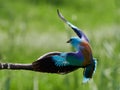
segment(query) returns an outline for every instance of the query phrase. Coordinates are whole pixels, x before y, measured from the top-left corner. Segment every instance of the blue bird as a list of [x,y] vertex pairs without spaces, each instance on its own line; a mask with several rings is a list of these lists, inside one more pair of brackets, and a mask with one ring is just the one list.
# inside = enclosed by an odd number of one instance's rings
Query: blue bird
[[97,62],[95,58],[93,58],[92,51],[91,49],[89,40],[85,34],[78,28],[66,20],[59,11],[58,9],[57,11],[58,15],[67,25],[71,27],[74,32],[75,32],[78,37],[71,37],[70,40],[67,41],[67,43],[69,43],[74,47],[76,51],[74,52],[51,52],[46,54],[42,56],[36,61],[32,63],[33,67],[33,70],[41,72],[52,73],[62,74],[66,74],[80,68],[83,68],[84,69],[83,76],[83,83],[84,83],[88,82],[90,78],[92,78],[93,75],[96,70],[96,68]]

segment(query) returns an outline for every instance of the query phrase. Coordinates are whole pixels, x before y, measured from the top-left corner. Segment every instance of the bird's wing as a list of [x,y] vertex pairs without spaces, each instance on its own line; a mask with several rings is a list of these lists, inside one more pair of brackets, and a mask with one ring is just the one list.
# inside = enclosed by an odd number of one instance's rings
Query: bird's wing
[[89,40],[85,34],[77,27],[75,26],[64,18],[64,17],[59,11],[58,9],[57,11],[58,15],[68,26],[72,28],[74,32],[78,35],[78,37],[87,41],[88,43],[89,41]]
[[85,65],[83,65],[84,61],[84,57],[82,53],[83,52],[76,53],[78,52],[69,52],[71,53],[67,53],[66,59],[69,63],[70,65],[82,67]]
[[75,70],[79,68],[78,66],[69,65],[68,62],[67,62],[62,58],[65,58],[60,56],[65,53],[57,52],[50,52],[52,53],[48,53],[40,57],[39,59],[32,63],[33,67],[33,70],[41,72],[52,73],[65,74]]

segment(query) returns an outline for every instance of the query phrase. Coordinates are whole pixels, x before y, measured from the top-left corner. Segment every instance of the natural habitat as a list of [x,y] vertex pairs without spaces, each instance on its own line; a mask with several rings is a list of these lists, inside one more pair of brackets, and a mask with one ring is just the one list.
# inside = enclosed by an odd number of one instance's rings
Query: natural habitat
[[67,52],[75,50],[66,42],[70,37],[75,35],[71,29],[65,24],[60,20],[57,14],[57,9],[59,9],[69,21],[81,29],[89,38],[92,49],[93,54],[97,59],[98,64],[97,65],[97,69],[95,74],[91,80],[87,84],[82,84],[83,73],[83,69],[79,69],[73,72],[63,75],[44,73],[29,71],[20,70],[18,71],[4,70],[0,70],[0,90],[108,90],[106,89],[113,90],[120,90],[120,29],[120,0],[76,0],[72,1],[68,0],[0,0],[0,62],[8,63],[31,63],[36,60],[41,56],[46,53],[53,51]]

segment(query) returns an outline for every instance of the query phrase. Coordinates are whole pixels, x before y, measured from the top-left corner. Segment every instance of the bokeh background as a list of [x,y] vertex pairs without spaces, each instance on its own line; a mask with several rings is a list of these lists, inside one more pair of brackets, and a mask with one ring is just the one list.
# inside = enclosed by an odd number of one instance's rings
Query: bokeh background
[[66,75],[61,75],[42,73],[35,72],[29,71],[18,71],[0,70],[0,90],[120,90],[120,25],[120,0],[63,0],[0,0],[0,62],[23,63],[31,63],[39,57],[44,54],[51,51],[59,51],[66,52],[71,51],[70,45],[65,43],[70,37],[75,35],[72,30],[63,23],[58,17],[56,10],[59,9],[66,18],[75,25],[82,29],[87,36],[89,37],[94,56],[94,57],[98,58],[98,65],[97,70],[93,78],[86,84],[82,84],[83,73],[83,69],[79,69],[76,71]]

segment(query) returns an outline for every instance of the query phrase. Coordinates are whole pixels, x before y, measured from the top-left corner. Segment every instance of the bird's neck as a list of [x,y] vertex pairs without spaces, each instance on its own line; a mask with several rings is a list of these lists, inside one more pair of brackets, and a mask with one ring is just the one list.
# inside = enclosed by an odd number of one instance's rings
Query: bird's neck
[[74,44],[73,47],[74,47],[76,51],[80,51],[80,46],[76,44]]

